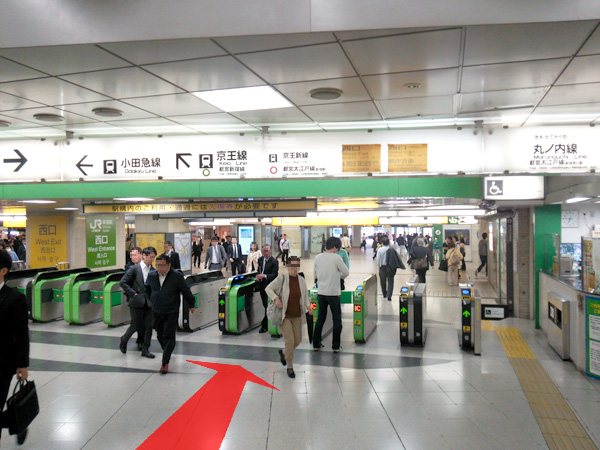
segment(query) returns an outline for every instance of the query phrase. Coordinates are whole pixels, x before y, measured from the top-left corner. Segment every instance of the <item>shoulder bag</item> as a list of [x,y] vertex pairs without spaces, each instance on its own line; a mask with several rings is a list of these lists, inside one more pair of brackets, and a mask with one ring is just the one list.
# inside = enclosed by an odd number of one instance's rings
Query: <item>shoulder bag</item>
[[35,385],[34,381],[19,380],[15,386],[13,394],[7,401],[7,409],[6,413],[8,422],[9,434],[13,435],[23,433],[39,413],[39,404]]

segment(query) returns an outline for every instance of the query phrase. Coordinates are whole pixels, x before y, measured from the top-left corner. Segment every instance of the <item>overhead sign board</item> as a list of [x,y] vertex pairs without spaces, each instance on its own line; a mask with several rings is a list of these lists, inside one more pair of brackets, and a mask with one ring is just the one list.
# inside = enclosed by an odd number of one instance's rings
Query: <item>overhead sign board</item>
[[484,177],[484,199],[489,200],[544,200],[544,177],[540,176],[505,176],[503,177]]
[[489,304],[481,304],[481,316],[482,320],[501,320],[507,318],[507,305]]
[[427,144],[388,144],[388,172],[427,172]]
[[290,217],[286,218],[273,218],[273,226],[324,226],[347,225],[352,225],[375,226],[379,225],[379,218],[375,217],[367,218],[346,218],[324,217],[314,217],[309,218],[305,217]]
[[66,216],[53,215],[49,216],[29,216],[28,221],[29,259],[31,269],[53,266],[60,262],[64,262],[68,261],[67,243],[67,220]]
[[345,173],[381,172],[381,144],[374,144],[372,145],[342,145],[342,171]]

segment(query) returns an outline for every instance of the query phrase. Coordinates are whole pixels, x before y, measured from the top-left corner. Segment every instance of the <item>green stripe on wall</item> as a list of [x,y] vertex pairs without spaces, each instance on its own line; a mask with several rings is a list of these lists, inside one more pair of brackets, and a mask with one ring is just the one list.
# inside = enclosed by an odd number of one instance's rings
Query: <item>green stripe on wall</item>
[[482,178],[476,177],[375,178],[327,179],[249,180],[196,181],[104,182],[39,183],[35,184],[0,184],[0,199],[44,199],[79,198],[87,199],[120,197],[185,198],[220,198],[303,197],[448,197],[481,199],[482,195]]

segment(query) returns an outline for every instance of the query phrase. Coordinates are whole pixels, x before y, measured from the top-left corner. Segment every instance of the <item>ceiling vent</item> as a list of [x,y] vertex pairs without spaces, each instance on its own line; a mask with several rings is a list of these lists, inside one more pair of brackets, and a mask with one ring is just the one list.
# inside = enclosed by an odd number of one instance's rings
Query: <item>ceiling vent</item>
[[318,88],[310,91],[309,94],[313,99],[320,100],[334,100],[340,98],[344,92],[342,90],[334,88]]
[[33,116],[36,120],[48,122],[60,122],[64,121],[64,117],[61,116],[56,114],[46,113],[38,113]]
[[92,111],[95,115],[103,117],[119,117],[123,115],[123,111],[114,108],[102,107],[97,107],[99,108],[94,108]]
[[8,127],[12,124],[9,122],[4,120],[0,120],[0,127]]

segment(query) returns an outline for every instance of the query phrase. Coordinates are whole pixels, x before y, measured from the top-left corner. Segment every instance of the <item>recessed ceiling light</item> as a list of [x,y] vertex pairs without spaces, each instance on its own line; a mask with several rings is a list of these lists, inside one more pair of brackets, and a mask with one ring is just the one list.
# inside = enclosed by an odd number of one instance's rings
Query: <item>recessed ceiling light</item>
[[57,210],[72,211],[79,210],[79,208],[77,207],[58,207],[54,209]]
[[415,83],[417,82],[413,83],[408,83],[403,86],[404,88],[409,89],[418,89],[422,87],[423,86],[419,83]]
[[335,88],[330,88],[327,87],[323,88],[317,88],[310,91],[309,92],[310,97],[317,100],[334,100],[339,98],[343,94],[342,90]]
[[270,109],[292,107],[292,104],[272,88],[268,86],[257,87],[226,89],[210,91],[195,92],[192,94],[226,112],[233,112]]
[[60,122],[64,121],[64,117],[61,116],[56,114],[46,113],[38,113],[33,116],[36,120],[50,122]]
[[103,107],[93,108],[92,112],[96,115],[103,117],[119,117],[123,115],[123,111],[113,108]]
[[9,122],[4,120],[0,120],[0,127],[8,127],[12,124]]
[[123,198],[113,198],[113,200],[118,201],[131,201],[133,202],[138,201],[142,202],[143,201],[151,201],[155,200],[153,198],[135,197],[125,197]]
[[585,201],[590,200],[591,197],[574,197],[572,198],[568,199],[567,198],[566,203],[576,203]]
[[24,203],[37,204],[52,204],[57,202],[53,200],[22,200],[18,202]]

